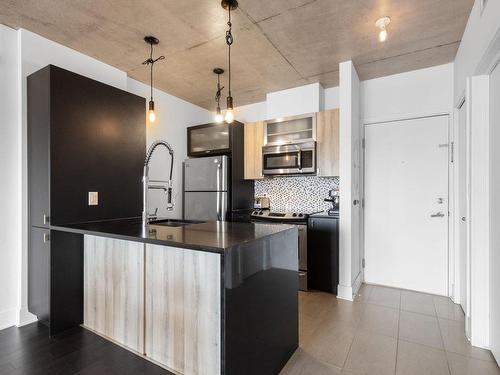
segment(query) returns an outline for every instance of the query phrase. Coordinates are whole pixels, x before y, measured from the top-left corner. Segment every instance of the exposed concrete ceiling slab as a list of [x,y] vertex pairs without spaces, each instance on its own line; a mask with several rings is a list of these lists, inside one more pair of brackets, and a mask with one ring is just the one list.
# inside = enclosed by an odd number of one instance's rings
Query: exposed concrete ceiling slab
[[[233,32],[235,39],[232,56],[232,89],[236,106],[264,100],[266,93],[318,81],[326,88],[338,85],[338,63],[352,59],[362,80],[451,62],[454,58],[474,0],[302,0],[240,0],[240,8],[233,13]],[[148,68],[141,64],[147,57],[150,48],[143,42],[143,36],[151,34],[161,39],[154,55],[164,54],[167,59],[155,66],[155,87],[206,108],[213,109],[216,78],[212,71],[215,66],[227,69],[227,49],[224,38],[228,13],[221,8],[219,0],[152,1],[142,0],[129,1],[115,0],[3,0],[0,9],[0,23],[16,28],[24,28],[112,65],[127,72],[129,76],[145,83],[149,83]],[[378,43],[375,20],[384,15],[391,15],[392,21],[388,29],[389,37],[386,43]],[[223,96],[227,95],[227,73],[222,78],[226,88]]]

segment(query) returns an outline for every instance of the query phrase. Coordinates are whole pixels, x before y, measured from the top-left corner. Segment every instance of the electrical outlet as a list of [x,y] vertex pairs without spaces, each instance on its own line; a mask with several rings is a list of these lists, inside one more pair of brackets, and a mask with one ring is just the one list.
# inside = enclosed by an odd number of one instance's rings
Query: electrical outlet
[[98,192],[88,192],[88,205],[91,206],[97,206],[98,204]]

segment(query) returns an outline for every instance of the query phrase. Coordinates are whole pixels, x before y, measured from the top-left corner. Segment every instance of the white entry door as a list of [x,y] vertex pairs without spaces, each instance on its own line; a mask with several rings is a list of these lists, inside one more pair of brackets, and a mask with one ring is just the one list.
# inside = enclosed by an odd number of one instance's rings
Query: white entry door
[[365,156],[365,258],[366,262],[365,277],[366,282],[448,296],[448,116],[433,117],[366,125],[365,130],[366,145]]

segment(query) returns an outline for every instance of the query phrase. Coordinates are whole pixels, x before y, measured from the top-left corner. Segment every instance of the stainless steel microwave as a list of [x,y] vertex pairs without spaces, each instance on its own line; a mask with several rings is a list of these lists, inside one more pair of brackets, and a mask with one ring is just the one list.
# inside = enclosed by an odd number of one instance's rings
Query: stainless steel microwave
[[263,175],[286,175],[309,174],[314,174],[316,171],[316,145],[314,141],[272,146],[264,146],[262,150],[263,156]]

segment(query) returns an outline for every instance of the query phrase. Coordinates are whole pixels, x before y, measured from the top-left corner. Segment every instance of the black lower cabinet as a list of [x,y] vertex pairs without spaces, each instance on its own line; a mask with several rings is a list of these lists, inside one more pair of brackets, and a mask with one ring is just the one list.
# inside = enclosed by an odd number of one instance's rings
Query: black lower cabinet
[[31,227],[29,238],[28,255],[28,308],[31,313],[37,316],[40,321],[47,325],[50,323],[50,244],[50,230],[36,227]]
[[339,278],[339,217],[324,215],[317,216],[313,215],[309,217],[308,226],[308,254],[307,258],[308,272],[308,288],[337,294]]
[[28,251],[28,310],[33,314],[43,323],[49,327],[50,335],[54,335],[83,323],[83,235],[73,233],[50,230],[45,228],[31,227],[30,231]]

